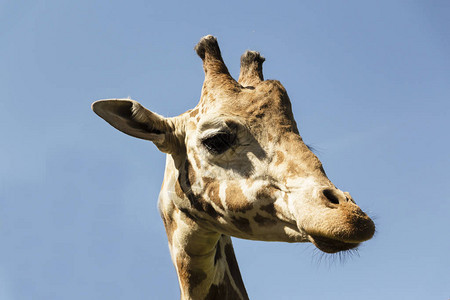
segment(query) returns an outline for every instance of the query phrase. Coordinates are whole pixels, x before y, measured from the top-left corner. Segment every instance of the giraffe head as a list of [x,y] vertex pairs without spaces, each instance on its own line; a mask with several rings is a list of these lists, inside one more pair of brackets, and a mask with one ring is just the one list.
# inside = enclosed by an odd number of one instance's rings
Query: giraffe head
[[163,152],[167,153],[169,158],[160,198],[160,209],[165,220],[170,218],[174,211],[185,216],[198,226],[220,234],[255,240],[296,242],[311,242],[322,251],[330,253],[351,249],[374,236],[375,224],[355,203],[349,193],[338,190],[327,177],[320,161],[303,142],[292,113],[290,101],[286,91],[279,81],[263,80],[262,65],[264,59],[258,52],[248,51],[242,55],[239,80],[235,81],[230,75],[222,59],[217,40],[209,35],[200,40],[195,49],[203,61],[205,77],[200,101],[194,109],[174,118],[165,118],[148,110],[135,101],[127,99],[101,100],[93,103],[93,110],[118,130],[135,137],[150,140]]

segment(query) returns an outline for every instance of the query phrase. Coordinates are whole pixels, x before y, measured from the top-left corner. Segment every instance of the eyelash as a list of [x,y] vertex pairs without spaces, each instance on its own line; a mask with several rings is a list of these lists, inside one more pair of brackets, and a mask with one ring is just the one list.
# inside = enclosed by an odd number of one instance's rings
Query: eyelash
[[224,132],[220,132],[216,134],[203,140],[202,139],[202,143],[207,150],[211,153],[215,155],[222,154],[234,145],[236,141],[236,134],[232,133]]

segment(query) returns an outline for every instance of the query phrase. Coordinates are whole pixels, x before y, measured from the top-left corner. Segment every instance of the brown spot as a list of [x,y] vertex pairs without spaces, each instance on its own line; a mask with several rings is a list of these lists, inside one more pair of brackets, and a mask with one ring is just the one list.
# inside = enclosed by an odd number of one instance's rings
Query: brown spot
[[204,199],[201,195],[197,195],[191,192],[187,196],[192,205],[195,210],[200,212],[204,212],[213,218],[218,219],[218,218],[223,216],[221,213],[217,212],[211,204]]
[[206,177],[202,177],[203,182],[205,186],[209,186],[207,185],[214,183],[216,180],[214,178],[205,176]]
[[197,115],[199,111],[197,107],[196,109],[194,109],[190,112],[189,116],[190,114],[190,118],[191,116],[192,118],[196,116]]
[[249,220],[246,219],[241,217],[233,217],[231,221],[238,229],[244,232],[248,233],[252,233],[252,231],[250,225]]
[[191,163],[190,164],[188,160],[186,166],[187,168],[188,178],[191,185],[196,181],[196,178],[195,171]]
[[189,281],[188,262],[188,258],[186,254],[184,254],[184,256],[181,252],[176,258],[177,273],[182,287],[183,285],[184,287],[189,286]]
[[169,243],[172,243],[172,239],[173,233],[176,229],[177,227],[177,223],[173,221],[173,219],[171,215],[167,214],[163,214],[162,217]]
[[304,175],[306,173],[300,168],[299,164],[291,160],[291,161],[288,162],[287,171],[287,175],[292,176],[300,176],[300,177]]
[[281,164],[284,160],[284,153],[280,151],[276,151],[276,159],[277,157],[276,161],[275,166],[277,166]]
[[265,226],[270,225],[275,225],[277,222],[275,220],[262,216],[261,215],[257,213],[255,217],[254,218],[255,222],[256,222],[261,225]]
[[191,291],[196,287],[203,281],[207,278],[207,276],[205,272],[199,269],[195,269],[197,270],[192,270],[190,276],[189,280],[190,286],[189,288]]
[[188,287],[190,293],[192,293],[193,289],[196,287],[207,278],[206,274],[203,270],[199,269],[194,269],[196,270],[191,269],[190,262],[190,258],[184,253],[179,253],[176,259],[177,269],[178,276],[180,280],[182,286]]
[[223,215],[215,210],[213,206],[209,203],[204,200],[201,196],[190,194],[194,196],[192,201],[193,205],[196,210],[204,212],[213,218],[217,219]]
[[211,204],[210,203],[206,203],[206,207],[205,211],[212,217],[216,219],[220,218],[218,217],[223,217],[223,215],[215,210]]
[[256,196],[258,199],[259,200],[269,200],[273,199],[274,202],[275,197],[274,199],[275,188],[271,185],[269,185],[265,187],[257,192]]
[[184,197],[184,193],[180,185],[179,180],[177,180],[175,184],[175,191],[176,195],[180,198],[183,198]]
[[270,214],[269,215],[276,217],[276,211],[273,203],[266,205],[260,207],[261,210],[266,212]]
[[195,130],[196,128],[196,123],[193,121],[189,121],[188,124],[187,128],[189,129],[187,130]]
[[[224,277],[220,285],[214,285],[216,284],[211,285],[211,286],[207,295],[204,300],[209,300],[228,299],[233,300],[242,299],[236,290],[235,290],[227,273],[225,273]],[[246,295],[245,289],[243,293],[241,290],[241,293]],[[244,298],[247,299],[249,298]]]
[[[206,94],[208,96],[205,96],[205,94],[203,96],[202,94],[202,99],[203,97],[208,104],[206,105],[210,105],[212,104],[216,101],[216,97],[212,94]],[[204,112],[205,114],[207,110],[205,106],[205,108]]]
[[271,142],[272,142],[273,138],[274,137],[270,134],[268,134],[268,141]]
[[228,207],[228,209],[234,212],[244,212],[252,208],[253,208],[253,204],[249,202],[248,201],[242,191],[240,187],[236,184],[231,183],[227,186],[226,191],[226,203]]
[[200,168],[201,166],[200,160],[199,159],[196,153],[194,151],[193,156],[196,163],[197,168]]
[[220,185],[217,181],[212,178],[208,177],[202,177],[205,188],[205,190],[210,200],[222,209],[224,209],[224,208],[219,195]]

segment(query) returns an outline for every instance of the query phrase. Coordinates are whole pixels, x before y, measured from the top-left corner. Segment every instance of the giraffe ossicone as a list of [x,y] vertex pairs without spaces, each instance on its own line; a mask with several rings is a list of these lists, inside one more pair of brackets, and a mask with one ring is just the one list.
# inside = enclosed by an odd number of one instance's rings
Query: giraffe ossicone
[[200,100],[195,108],[173,118],[166,118],[148,110],[132,99],[108,99],[94,102],[92,107],[95,112],[118,130],[135,137],[152,141],[163,152],[167,154],[165,174],[159,198],[159,208],[166,230],[171,256],[177,272],[182,299],[248,299],[236,260],[230,237],[264,241],[311,242],[320,250],[331,253],[353,249],[373,236],[375,229],[374,223],[355,203],[349,193],[337,189],[327,177],[320,161],[303,142],[294,119],[289,98],[286,91],[279,81],[264,80],[262,70],[264,59],[258,52],[248,51],[242,55],[238,82],[232,78],[222,58],[216,38],[210,35],[202,38],[195,48],[203,63],[205,74]]

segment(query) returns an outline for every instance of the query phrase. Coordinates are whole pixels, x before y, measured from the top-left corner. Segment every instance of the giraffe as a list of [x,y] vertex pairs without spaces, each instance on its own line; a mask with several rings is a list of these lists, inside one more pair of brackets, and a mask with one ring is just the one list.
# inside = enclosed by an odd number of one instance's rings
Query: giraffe
[[320,161],[303,142],[294,119],[289,98],[285,89],[279,81],[263,79],[262,66],[265,59],[259,52],[247,51],[241,56],[241,66],[238,82],[232,78],[222,58],[217,39],[209,34],[201,39],[194,49],[202,60],[205,74],[200,100],[195,108],[175,117],[166,118],[148,110],[136,101],[129,99],[110,99],[95,101],[92,106],[93,111],[118,130],[134,137],[152,141],[159,150],[167,154],[165,173],[159,197],[158,206],[166,230],[171,257],[178,276],[181,299],[248,299],[233,249],[231,236],[251,240],[293,242],[310,242],[323,252],[332,253],[353,249],[373,236],[375,229],[374,223],[356,204],[348,192],[344,192],[335,187],[327,177]]

